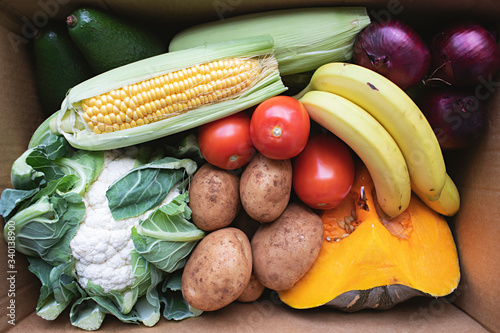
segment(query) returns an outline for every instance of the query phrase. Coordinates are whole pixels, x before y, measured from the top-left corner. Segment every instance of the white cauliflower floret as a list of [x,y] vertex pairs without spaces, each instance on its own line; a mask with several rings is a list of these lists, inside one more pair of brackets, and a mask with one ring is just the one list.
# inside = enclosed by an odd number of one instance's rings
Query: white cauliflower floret
[[[131,261],[131,252],[134,248],[131,236],[131,228],[138,225],[139,221],[145,219],[153,210],[147,212],[139,216],[115,221],[108,206],[108,202],[105,194],[109,186],[115,181],[126,174],[135,164],[135,155],[137,151],[134,147],[123,151],[106,151],[103,169],[98,178],[89,187],[83,198],[86,208],[86,213],[74,237],[69,244],[75,260],[76,271],[80,285],[85,288],[88,281],[100,286],[107,292],[114,290],[122,290],[133,285],[134,281],[134,274]],[[167,203],[175,194],[173,190],[162,203]]]

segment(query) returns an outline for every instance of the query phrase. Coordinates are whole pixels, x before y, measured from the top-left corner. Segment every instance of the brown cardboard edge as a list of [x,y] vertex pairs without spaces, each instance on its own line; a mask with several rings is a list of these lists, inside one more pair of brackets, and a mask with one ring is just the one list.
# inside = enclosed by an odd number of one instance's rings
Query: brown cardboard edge
[[[0,175],[0,188],[11,187],[9,172],[14,161],[26,149],[30,135],[42,120],[41,112],[36,97],[36,89],[34,83],[31,79],[32,75],[31,61],[26,44],[12,44],[12,38],[16,37],[15,33],[0,26],[0,75],[2,79],[10,78],[9,82],[2,85],[0,92],[0,110],[2,117],[0,124],[1,139],[3,143],[0,149],[0,170],[4,170]],[[8,256],[14,254],[3,239],[3,231],[0,246],[0,258],[2,265],[0,272],[0,306],[2,310],[2,320],[0,320],[0,330],[5,329],[9,326],[6,315],[13,311],[6,307],[11,306],[11,302],[15,302],[15,318],[20,320],[30,314],[36,305],[37,297],[32,296],[39,294],[39,283],[29,271],[26,258],[19,253],[15,253],[13,258]],[[6,265],[13,264],[10,268]]]
[[[199,317],[186,319],[178,322],[161,318],[158,324],[150,328],[138,325],[121,323],[116,318],[108,316],[101,327],[100,331],[109,332],[145,332],[152,333],[169,331],[180,332],[298,332],[335,332],[450,332],[475,333],[488,332],[482,326],[446,300],[420,297],[411,300],[387,311],[370,310],[354,313],[345,313],[326,307],[307,310],[296,310],[289,308],[270,299],[252,303],[234,303],[220,310],[213,312],[205,312]],[[66,312],[54,322],[48,322],[32,314],[10,330],[9,333],[34,331],[39,332],[81,332],[79,328],[72,327]]]
[[[493,1],[485,0],[477,0],[473,1],[461,0],[456,1],[450,0],[432,1],[394,0],[373,0],[369,1],[357,0],[290,0],[286,1],[274,0],[255,0],[251,1],[225,0],[204,1],[200,0],[189,1],[181,0],[171,0],[167,2],[160,0],[152,0],[139,3],[133,0],[104,0],[108,7],[118,13],[137,16],[138,13],[154,19],[162,20],[165,13],[171,14],[168,19],[177,24],[192,24],[192,22],[204,22],[214,20],[220,20],[245,13],[266,11],[285,7],[292,8],[299,8],[309,6],[365,6],[375,11],[374,14],[378,14],[381,19],[393,15],[400,15],[410,18],[416,13],[422,15],[427,19],[434,18],[442,20],[459,15],[471,17],[479,16],[483,19],[492,19],[498,17],[500,13],[500,8]],[[420,24],[425,23],[420,20]]]
[[461,192],[462,208],[453,220],[452,227],[459,253],[462,275],[460,286],[461,293],[457,297],[455,304],[484,324],[489,329],[495,332],[500,332],[500,303],[498,299],[500,292],[499,274],[500,252],[500,233],[499,214],[497,210],[500,193],[498,174],[500,174],[500,92],[500,75],[495,78],[490,78],[475,88],[475,96],[487,100],[488,112],[486,131],[478,144],[470,148],[465,152],[453,152],[449,155],[448,164],[456,166],[456,170],[451,170]]

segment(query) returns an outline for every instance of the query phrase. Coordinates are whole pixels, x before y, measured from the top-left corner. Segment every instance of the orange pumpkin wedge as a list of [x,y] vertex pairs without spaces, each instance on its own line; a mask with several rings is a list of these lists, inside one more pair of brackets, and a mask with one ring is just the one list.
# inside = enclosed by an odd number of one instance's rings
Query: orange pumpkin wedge
[[290,289],[278,292],[282,301],[291,307],[299,309],[312,308],[327,304],[339,309],[350,312],[368,308],[386,309],[409,298],[419,295],[425,295],[437,297],[450,294],[459,285],[460,273],[456,247],[452,234],[445,218],[426,206],[416,195],[412,195],[409,207],[395,219],[385,220],[377,207],[373,182],[365,166],[358,163],[355,181],[348,197],[340,206],[322,213],[322,217],[325,227],[325,236],[319,256],[310,271]]

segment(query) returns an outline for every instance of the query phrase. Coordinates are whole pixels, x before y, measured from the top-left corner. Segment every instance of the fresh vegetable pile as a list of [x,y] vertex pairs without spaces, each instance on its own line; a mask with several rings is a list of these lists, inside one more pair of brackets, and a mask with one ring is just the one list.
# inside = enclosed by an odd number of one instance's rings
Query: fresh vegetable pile
[[[36,66],[40,81],[54,69],[53,57],[42,53],[51,45],[75,42],[82,54],[63,52],[56,57],[66,62],[74,56],[81,68],[103,74],[88,78],[88,71],[77,82],[53,77],[50,85],[60,82],[58,92],[40,88],[41,100],[50,115],[34,134],[27,151],[14,162],[11,173],[12,187],[1,192],[0,213],[5,220],[4,237],[8,241],[14,231],[16,250],[29,258],[29,268],[42,282],[36,314],[52,321],[68,308],[72,325],[88,330],[98,330],[107,314],[126,322],[153,326],[162,318],[180,320],[223,308],[233,302],[257,301],[266,289],[275,291],[286,305],[300,309],[327,305],[348,312],[369,308],[387,309],[415,295],[446,296],[457,288],[460,278],[457,250],[446,219],[455,215],[460,207],[460,192],[447,171],[444,151],[472,146],[485,126],[485,103],[472,96],[473,85],[499,71],[500,55],[496,41],[482,25],[469,22],[455,25],[428,39],[402,21],[371,22],[365,7],[340,7],[277,11],[243,16],[189,28],[174,36],[166,53],[157,37],[95,9],[80,8],[67,18],[68,36],[58,27],[37,36]],[[287,94],[284,77],[309,71],[313,74],[297,95]],[[119,55],[104,48],[95,52],[112,30],[123,35]]]
[[71,304],[70,318],[73,325],[89,330],[99,328],[106,314],[112,314],[126,322],[141,322],[150,327],[160,319],[160,303],[165,303],[164,317],[178,319],[199,314],[183,301],[179,291],[180,271],[192,249],[205,233],[190,222],[190,211],[188,207],[187,182],[198,166],[192,159],[165,156],[169,148],[158,144],[130,147],[123,150],[93,152],[73,149],[63,137],[45,132],[44,137],[34,137],[31,146],[12,166],[12,179],[15,189],[3,190],[0,209],[6,221],[5,238],[13,227],[16,233],[16,249],[29,257],[31,271],[39,277],[42,287],[36,311],[44,319],[53,320]]

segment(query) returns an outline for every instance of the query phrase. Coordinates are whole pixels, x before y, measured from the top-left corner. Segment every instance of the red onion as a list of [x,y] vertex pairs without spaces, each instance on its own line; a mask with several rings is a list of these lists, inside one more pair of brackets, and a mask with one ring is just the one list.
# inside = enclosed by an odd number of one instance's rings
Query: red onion
[[475,143],[482,133],[486,124],[485,115],[485,106],[483,102],[472,94],[471,91],[460,89],[457,87],[433,87],[421,95],[417,103],[433,129],[440,145],[443,150],[452,150],[465,148]]
[[430,65],[430,52],[427,45],[420,36],[410,26],[403,22],[398,20],[393,19],[382,22],[372,22],[360,33],[355,42],[353,52],[353,62],[373,70],[383,75],[403,89],[407,89],[422,80]]
[[487,79],[487,76],[496,74],[500,66],[500,51],[493,36],[482,26],[473,22],[461,22],[451,26],[434,36],[431,45],[431,54],[432,58],[431,71],[431,75],[427,82],[438,81],[442,81],[451,85],[474,85],[480,83],[480,77]]

